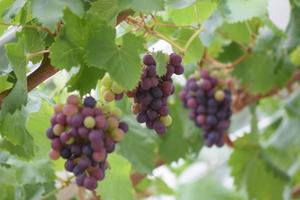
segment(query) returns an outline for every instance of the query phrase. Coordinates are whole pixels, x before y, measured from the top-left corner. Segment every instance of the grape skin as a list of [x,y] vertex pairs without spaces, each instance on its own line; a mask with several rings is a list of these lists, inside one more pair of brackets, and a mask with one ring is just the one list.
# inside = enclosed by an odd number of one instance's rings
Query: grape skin
[[[108,154],[114,151],[116,143],[120,141],[128,130],[128,125],[124,122],[120,122],[119,117],[121,114],[119,110],[110,110],[106,107],[96,107],[96,100],[91,97],[86,97],[82,105],[80,97],[71,94],[67,99],[67,104],[63,105],[59,104],[54,106],[55,110],[55,114],[51,119],[51,127],[47,129],[46,134],[51,141],[51,146],[52,148],[49,154],[50,159],[55,160],[59,159],[61,156],[65,161],[65,169],[70,172],[74,173],[76,177],[76,182],[78,186],[82,186],[90,190],[94,190],[97,186],[97,180],[103,180],[107,166],[107,158]],[[121,88],[115,88],[116,90]]]

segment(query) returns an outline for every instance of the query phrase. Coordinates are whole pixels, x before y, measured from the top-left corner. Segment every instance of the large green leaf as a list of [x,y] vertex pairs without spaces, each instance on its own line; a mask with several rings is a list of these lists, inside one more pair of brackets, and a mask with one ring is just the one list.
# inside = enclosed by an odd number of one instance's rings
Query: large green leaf
[[197,179],[197,180],[183,184],[182,184],[178,187],[177,194],[177,199],[180,200],[199,200],[199,196],[201,199],[210,200],[240,200],[245,199],[240,196],[234,192],[227,189],[221,184],[220,185],[220,180],[218,180],[211,175],[209,175],[202,177]]
[[184,8],[189,6],[193,4],[196,0],[166,0],[167,7],[168,6],[172,8]]
[[98,0],[98,1],[93,2],[89,12],[96,14],[99,18],[110,23],[110,24],[115,25],[116,19],[117,16],[120,10],[119,6],[118,5],[118,1],[116,0]]
[[[217,7],[217,3],[207,0],[197,0],[195,3],[185,8],[181,9],[170,9],[169,14],[170,17],[175,24],[180,25],[189,25],[194,24],[201,23],[209,17]],[[175,3],[177,2],[172,2]]]
[[258,17],[262,16],[267,13],[267,5],[268,1],[266,0],[250,0],[252,1],[246,0],[225,0],[222,5],[223,11],[223,15],[224,13],[225,17],[229,23],[233,23],[248,20],[254,17]]
[[62,18],[63,14],[63,10],[66,6],[79,16],[83,15],[84,11],[83,5],[82,1],[78,0],[31,0],[31,4],[32,14],[35,17],[52,31],[54,31],[56,27],[57,22]]
[[233,152],[230,158],[229,163],[232,169],[232,173],[231,173],[234,178],[234,183],[239,189],[244,188],[247,192],[250,199],[254,199],[261,200],[270,199],[279,200],[283,199],[283,193],[285,185],[288,183],[289,179],[287,175],[270,162],[266,153],[259,145],[254,138],[253,134],[247,134],[235,141],[235,147]]
[[139,37],[137,37],[130,33],[123,36],[123,45],[120,47],[115,45],[115,31],[113,28],[106,25],[99,27],[97,34],[90,37],[86,48],[87,52],[87,61],[89,65],[98,67],[103,68],[108,71],[112,78],[125,88],[128,89],[134,89],[138,82],[142,71],[140,58],[139,54],[143,48],[143,40]]
[[109,154],[108,160],[110,167],[106,172],[106,178],[99,185],[97,189],[101,196],[101,198],[108,200],[133,200],[133,191],[132,184],[130,179],[131,165],[126,159],[121,156],[114,154],[110,155]]
[[131,5],[134,10],[139,11],[148,11],[148,12],[152,11],[156,11],[163,10],[164,8],[164,0],[154,0],[150,1],[146,0],[132,0],[132,4]]
[[165,162],[170,163],[173,161],[176,161],[181,158],[185,158],[189,153],[193,153],[197,154],[202,144],[202,136],[201,129],[197,128],[194,124],[188,117],[188,110],[184,109],[179,100],[174,103],[169,103],[170,114],[173,119],[172,125],[168,129],[166,133],[162,138],[159,149],[159,153],[161,157]]
[[129,131],[126,135],[124,139],[118,144],[117,151],[119,153],[130,161],[134,169],[139,172],[144,173],[150,173],[154,169],[156,160],[156,152],[158,147],[159,139],[152,130],[146,129],[137,123],[133,117],[128,116],[123,120],[130,126]]
[[231,24],[225,23],[219,30],[222,34],[224,36],[227,38],[231,39],[234,41],[240,42],[243,43],[248,44],[248,43],[250,39],[250,33],[247,27],[246,23],[237,23]]

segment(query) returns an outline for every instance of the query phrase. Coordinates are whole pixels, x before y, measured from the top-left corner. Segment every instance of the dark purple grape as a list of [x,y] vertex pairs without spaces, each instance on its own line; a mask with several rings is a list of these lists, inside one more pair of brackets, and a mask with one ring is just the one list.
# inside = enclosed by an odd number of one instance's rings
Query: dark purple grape
[[83,186],[84,181],[86,177],[86,175],[84,174],[79,174],[76,178],[76,184],[79,186]]
[[87,157],[83,157],[79,160],[78,165],[79,166],[81,170],[85,170],[86,169],[90,166],[91,166],[91,162],[89,158]]
[[92,116],[96,113],[95,112],[94,109],[90,107],[85,107],[81,110],[81,114],[83,117]]
[[154,58],[153,59],[152,55],[146,54],[148,55],[145,55],[143,59],[143,63],[148,66],[153,65],[155,65],[156,64]]
[[70,172],[72,172],[75,166],[75,164],[73,160],[68,159],[65,163],[65,169]]
[[47,129],[47,136],[49,139],[53,139],[57,137],[55,134],[54,136],[54,134],[51,127]]
[[165,116],[169,114],[169,110],[167,106],[164,106],[160,108],[159,113],[161,116]]
[[105,139],[105,146],[107,153],[110,153],[114,151],[115,147],[115,141],[112,139],[108,137]]
[[81,155],[81,145],[77,144],[73,144],[72,146],[71,144],[71,150],[72,156],[73,154],[76,158],[77,157]]
[[147,115],[146,114],[142,112],[143,113],[139,113],[137,116],[137,120],[139,123],[143,123],[147,121]]
[[60,139],[58,138],[54,138],[51,143],[51,145],[52,149],[56,150],[60,150],[63,146]]
[[66,148],[63,148],[60,152],[61,157],[67,159],[71,157],[71,153],[70,149]]
[[162,134],[166,132],[166,128],[164,124],[158,120],[156,120],[153,125],[154,130],[159,134]]
[[163,96],[163,92],[162,91],[159,87],[154,87],[156,88],[152,88],[150,91],[151,95],[155,98],[159,98]]
[[97,182],[96,178],[89,176],[90,177],[86,177],[84,180],[84,184],[83,182],[84,187],[90,190],[93,190],[97,188]]
[[62,125],[66,125],[67,121],[66,119],[67,119],[66,115],[65,115],[62,113],[58,113],[56,116],[56,121],[57,123]]
[[75,176],[81,175],[80,174],[84,171],[78,166],[80,165],[76,165],[73,169],[73,172]]
[[92,108],[94,108],[97,102],[96,101],[93,97],[89,96],[90,97],[86,97],[84,100],[84,106]]
[[92,147],[91,146],[87,144],[88,145],[84,145],[82,148],[82,153],[88,156],[92,155],[93,151]]
[[124,133],[127,133],[129,129],[128,124],[124,122],[120,122],[119,125],[119,127],[117,127],[124,131]]
[[180,75],[184,73],[184,67],[181,65],[177,65],[175,68],[175,72],[174,72],[176,75]]
[[96,168],[90,175],[99,181],[104,179],[104,170],[100,168]]
[[154,65],[148,65],[146,69],[146,73],[148,77],[156,77],[156,66]]
[[158,113],[156,111],[152,110],[148,110],[147,113],[148,118],[151,120],[153,120],[157,118],[158,117]]
[[90,130],[87,128],[83,126],[79,128],[78,131],[79,135],[83,138],[88,138],[88,137]]
[[78,130],[75,128],[71,128],[73,129],[70,129],[68,133],[73,137],[74,137],[74,138],[79,136]]
[[172,53],[169,58],[170,60],[170,64],[174,65],[178,65],[181,64],[182,60],[181,56],[175,53]]
[[163,104],[161,100],[159,99],[154,99],[151,103],[150,107],[154,110],[159,110],[162,106]]

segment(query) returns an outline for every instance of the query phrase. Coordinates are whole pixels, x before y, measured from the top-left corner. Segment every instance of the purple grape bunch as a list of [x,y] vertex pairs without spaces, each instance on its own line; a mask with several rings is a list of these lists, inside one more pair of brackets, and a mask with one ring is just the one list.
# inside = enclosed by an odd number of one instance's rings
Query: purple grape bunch
[[224,146],[224,135],[229,127],[230,125],[230,118],[232,113],[231,108],[231,94],[230,90],[226,89],[222,89],[222,83],[216,78],[211,76],[207,70],[202,70],[200,74],[191,75],[187,81],[186,85],[179,95],[183,103],[184,107],[191,109],[190,116],[189,114],[190,119],[194,121],[197,126],[203,129],[204,133],[204,144],[208,147],[215,145],[219,147]]
[[169,57],[169,61],[166,67],[167,69],[166,74],[161,77],[158,76],[156,72],[156,64],[155,60],[152,55],[149,54],[145,55],[143,59],[144,67],[142,76],[137,88],[133,91],[127,93],[128,96],[134,98],[134,103],[132,107],[132,112],[137,115],[137,121],[140,123],[146,123],[147,128],[155,130],[157,134],[164,134],[166,131],[166,127],[170,126],[172,122],[172,118],[169,114],[168,104],[167,106],[168,97],[174,93],[174,88],[172,78],[171,78],[173,74],[180,75],[184,73],[184,69],[181,63],[183,59],[178,54],[172,53]]
[[54,106],[55,113],[51,119],[51,126],[47,131],[47,136],[51,141],[51,146],[52,148],[49,154],[50,159],[56,160],[60,157],[66,160],[65,163],[65,169],[70,172],[75,173],[77,185],[92,190],[96,189],[97,185],[97,181],[102,181],[105,175],[105,171],[108,166],[107,159],[108,154],[114,151],[116,143],[120,142],[128,130],[128,126],[125,122],[121,122],[110,110],[104,107],[100,107],[96,105],[96,100],[92,97],[86,97],[82,103],[79,96],[74,95],[70,95],[67,99],[66,105],[58,104]]

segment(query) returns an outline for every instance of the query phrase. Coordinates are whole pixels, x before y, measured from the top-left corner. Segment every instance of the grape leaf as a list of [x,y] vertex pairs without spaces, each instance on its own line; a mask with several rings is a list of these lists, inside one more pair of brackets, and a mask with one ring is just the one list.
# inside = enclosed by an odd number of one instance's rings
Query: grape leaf
[[235,141],[235,147],[233,152],[229,160],[229,164],[232,170],[232,176],[234,177],[234,181],[235,185],[239,188],[246,188],[250,200],[251,199],[255,199],[259,200],[270,199],[279,200],[283,198],[283,191],[288,178],[282,175],[276,167],[270,164],[268,160],[266,160],[264,150],[260,147],[255,139],[254,140],[253,134],[247,134]]
[[34,156],[34,146],[31,138],[29,137],[24,137],[25,139],[21,145],[15,145],[11,143],[7,140],[3,139],[0,140],[0,146],[1,150],[7,151],[13,155],[15,155],[21,158],[26,159],[28,160],[33,158]]
[[214,38],[215,37],[215,33],[218,27],[219,27],[223,24],[224,20],[224,19],[221,14],[219,10],[216,10],[203,24],[203,29],[204,29],[200,34],[200,38],[202,42],[205,46],[209,46]]
[[46,131],[49,126],[50,128],[50,123],[49,118],[50,120],[52,113],[53,115],[53,110],[51,106],[44,101],[43,101],[41,106],[38,112],[31,113],[28,118],[26,125],[26,128],[33,138],[34,142],[37,147],[36,154],[36,156],[40,156],[43,157],[47,156],[50,149],[50,141],[46,136]]
[[79,72],[72,77],[67,84],[68,84],[68,91],[71,91],[78,90],[81,96],[82,96],[90,92],[91,90],[92,89],[96,87],[98,80],[102,78],[104,76],[105,72],[104,70],[97,68],[93,67],[89,67],[85,65],[82,65],[80,68]]
[[291,62],[295,65],[300,65],[300,44],[296,49],[291,52],[289,57],[290,57]]
[[46,26],[52,31],[54,31],[56,27],[57,22],[62,18],[63,14],[63,10],[65,6],[66,6],[79,16],[83,15],[84,11],[83,4],[80,0],[31,0],[31,5],[32,13],[33,17],[39,18],[37,19]]
[[197,128],[193,123],[188,117],[189,116],[188,111],[182,107],[181,103],[178,99],[177,101],[169,104],[170,114],[173,120],[172,124],[167,130],[166,134],[161,137],[162,141],[160,144],[159,151],[161,157],[165,162],[170,163],[173,161],[176,161],[181,158],[185,158],[190,152],[198,153],[199,150],[202,144],[202,138],[201,129]]
[[113,200],[118,200],[124,199],[129,200],[133,200],[133,191],[132,184],[130,179],[131,165],[126,159],[119,155],[113,154],[108,156],[108,160],[110,167],[106,172],[106,178],[98,185],[97,192],[101,194],[102,199]]
[[166,0],[166,5],[172,8],[184,8],[189,6],[193,4],[196,0]]
[[116,21],[116,18],[120,10],[118,4],[117,0],[100,0],[93,2],[91,8],[89,9],[89,13],[90,12],[97,15],[99,18],[110,23],[111,25],[115,25]]
[[159,11],[164,9],[164,0],[151,0],[153,1],[145,0],[132,0],[132,4],[131,5],[134,10],[139,11],[144,11],[148,12],[153,11]]
[[133,117],[127,116],[122,119],[130,126],[129,131],[126,135],[124,139],[118,144],[117,148],[117,152],[123,156],[130,161],[135,170],[142,173],[150,173],[153,169],[155,165],[156,159],[156,150],[158,146],[159,138],[155,135],[152,130],[146,129],[139,125]]
[[143,48],[143,43],[140,37],[137,37],[130,33],[123,36],[123,46],[116,46],[115,41],[115,31],[113,28],[106,25],[102,25],[98,30],[98,34],[90,37],[86,49],[87,56],[86,54],[88,65],[103,68],[108,71],[112,78],[117,81],[120,85],[129,90],[134,88],[137,84],[139,80],[142,71],[140,57],[139,59],[139,54]]
[[8,89],[11,88],[12,84],[13,83],[8,82],[7,79],[8,75],[4,76],[0,76],[0,93],[3,91]]
[[241,80],[243,84],[247,85],[252,93],[263,93],[268,91],[276,86],[282,87],[289,78],[293,69],[291,65],[285,61],[279,58],[275,59],[275,54],[269,54],[268,56],[258,52],[259,53],[254,53],[251,57],[236,67],[233,74]]
[[222,34],[224,36],[227,38],[231,39],[234,41],[240,42],[243,43],[248,44],[248,43],[250,39],[250,32],[249,32],[246,24],[244,23],[238,23],[230,24],[226,23],[221,27],[220,26],[219,30]]
[[203,177],[199,178],[194,181],[179,185],[177,193],[177,198],[175,199],[182,200],[199,200],[200,195],[202,199],[209,200],[215,200],[219,199],[226,200],[240,200],[244,199],[239,195],[234,192],[229,190],[226,188],[221,184],[220,185],[220,180],[218,180],[211,175],[210,174]]
[[254,17],[258,17],[263,15],[267,13],[267,7],[268,1],[266,0],[250,0],[252,1],[246,0],[227,0],[222,4],[223,13],[225,16],[226,20],[230,23],[240,22],[243,21],[248,20]]
[[20,11],[25,4],[27,2],[24,0],[15,0],[9,7],[5,7],[8,8],[2,13],[1,14],[3,15],[1,15],[3,19],[6,22],[10,22],[13,18],[17,17],[16,16]]
[[72,67],[77,66],[80,64],[82,58],[82,54],[83,54],[82,50],[80,47],[76,46],[72,43],[66,38],[64,36],[60,35],[55,41],[50,48],[50,54],[51,64],[57,68],[60,69],[65,69],[70,70]]
[[[30,28],[24,28],[20,34],[19,38],[24,46],[24,51],[25,49],[26,54],[35,53],[41,51],[45,49],[45,42],[44,40],[46,36],[46,34],[41,32],[36,29]],[[34,57],[30,59],[33,63],[37,63],[42,60],[43,56],[44,55],[39,55],[41,56],[34,56]]]
[[[187,64],[188,63],[196,63],[201,59],[204,52],[204,47],[201,42],[199,38],[200,37],[195,37],[194,39],[189,46],[183,58],[183,62]],[[178,34],[176,41],[182,46],[183,46],[187,43],[190,38],[194,33],[194,31],[187,29],[182,29]]]
[[168,55],[163,53],[164,52],[159,51],[154,53],[153,52],[153,56],[156,62],[156,67],[157,75],[161,77],[162,76],[166,74],[167,70],[167,66],[169,59]]
[[7,168],[0,166],[0,174],[1,172],[0,181],[0,185],[15,185],[17,181],[17,178],[14,170],[13,169]]
[[16,75],[17,79],[17,81],[12,90],[7,97],[5,97],[2,104],[1,115],[3,116],[6,112],[12,113],[26,104],[27,100],[27,90],[26,69],[26,65],[27,63],[24,48],[21,42],[17,42],[19,43],[11,43],[6,45],[7,56],[12,67]]
[[185,25],[189,25],[197,23],[201,23],[209,17],[213,12],[216,9],[217,5],[215,2],[207,0],[197,0],[195,3],[185,8],[181,9],[170,9],[169,14],[170,17],[175,24],[184,26]]

